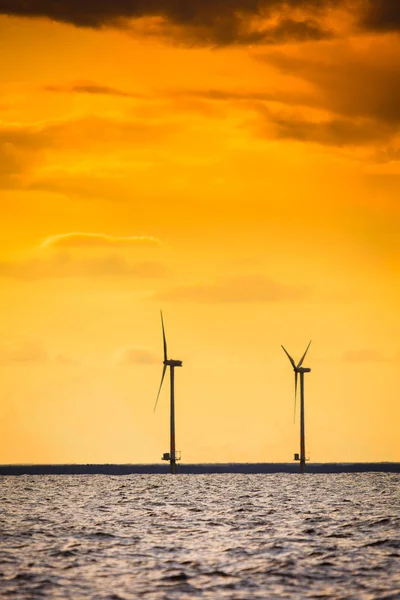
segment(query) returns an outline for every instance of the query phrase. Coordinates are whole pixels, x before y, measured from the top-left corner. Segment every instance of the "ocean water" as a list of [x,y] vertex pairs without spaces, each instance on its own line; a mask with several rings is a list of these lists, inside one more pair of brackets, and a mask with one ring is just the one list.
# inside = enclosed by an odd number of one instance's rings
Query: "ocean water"
[[49,598],[137,599],[164,600],[200,598],[249,600],[255,598],[400,599],[400,475],[385,473],[357,474],[288,474],[140,475],[118,476],[97,475],[7,476],[0,478],[0,596],[20,599]]

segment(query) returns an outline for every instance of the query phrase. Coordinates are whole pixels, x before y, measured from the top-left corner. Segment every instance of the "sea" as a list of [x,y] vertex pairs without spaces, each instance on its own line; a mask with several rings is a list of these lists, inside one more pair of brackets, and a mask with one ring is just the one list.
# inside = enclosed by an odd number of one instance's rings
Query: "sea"
[[400,475],[396,473],[363,473],[307,474],[285,473],[258,474],[236,473],[207,474],[55,475],[0,476],[0,597],[20,599],[146,599],[150,600],[211,599],[340,599],[379,600],[400,599]]

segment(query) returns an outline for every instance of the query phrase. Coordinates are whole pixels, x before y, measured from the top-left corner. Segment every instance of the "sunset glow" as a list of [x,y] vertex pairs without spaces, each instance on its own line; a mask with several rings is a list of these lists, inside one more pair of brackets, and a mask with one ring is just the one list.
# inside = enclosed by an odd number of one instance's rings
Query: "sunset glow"
[[176,374],[177,446],[184,462],[290,462],[299,445],[298,421],[293,425],[293,372],[280,344],[298,360],[312,338],[305,365],[313,370],[305,377],[307,452],[313,461],[399,461],[400,289],[400,4],[394,1],[238,0],[141,0],[33,2],[0,1],[0,333],[0,463],[154,463],[168,450],[168,390],[164,388],[155,414],[153,410],[162,369],[161,307],[163,311],[170,355],[184,362]]

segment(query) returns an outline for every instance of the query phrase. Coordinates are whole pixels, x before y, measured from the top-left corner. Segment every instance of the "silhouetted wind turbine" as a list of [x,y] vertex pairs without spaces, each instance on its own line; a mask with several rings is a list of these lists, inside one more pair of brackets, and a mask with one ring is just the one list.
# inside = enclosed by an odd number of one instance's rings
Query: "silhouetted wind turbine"
[[[305,455],[305,433],[304,410],[304,373],[308,373],[312,370],[309,368],[301,367],[311,343],[310,341],[302,357],[296,366],[293,359],[282,345],[282,347],[289,359],[293,367],[295,374],[295,391],[294,414],[295,418],[296,406],[298,374],[300,374],[300,472],[305,473],[305,464],[306,460]],[[295,460],[299,460],[298,454],[295,454]]]
[[170,473],[176,473],[176,461],[181,459],[177,454],[175,444],[175,412],[174,389],[174,371],[175,367],[182,367],[182,361],[176,360],[168,359],[167,354],[167,346],[162,311],[161,311],[161,317],[163,340],[164,358],[162,375],[154,410],[155,411],[158,401],[165,374],[168,366],[170,367],[170,452],[163,454],[162,460],[166,460],[170,462]]

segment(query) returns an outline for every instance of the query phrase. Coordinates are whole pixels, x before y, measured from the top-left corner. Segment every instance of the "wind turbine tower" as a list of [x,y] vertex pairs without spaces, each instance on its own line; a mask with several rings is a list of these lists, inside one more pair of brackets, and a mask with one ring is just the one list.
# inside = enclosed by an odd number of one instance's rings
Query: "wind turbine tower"
[[168,359],[167,354],[167,346],[162,311],[161,312],[161,317],[163,340],[164,357],[163,364],[163,368],[161,380],[154,409],[155,412],[158,401],[167,367],[170,367],[170,453],[163,453],[162,460],[170,461],[170,474],[176,474],[176,461],[180,459],[180,452],[176,452],[175,437],[175,408],[174,385],[174,371],[175,367],[182,367],[182,361],[176,360]]
[[295,453],[295,460],[300,460],[300,472],[305,473],[306,458],[305,449],[305,427],[304,404],[304,373],[312,372],[310,368],[301,367],[311,343],[310,341],[302,357],[296,366],[296,363],[283,346],[281,346],[291,362],[295,375],[295,391],[294,414],[294,418],[295,420],[296,408],[297,387],[298,381],[298,375],[300,375],[300,456]]

